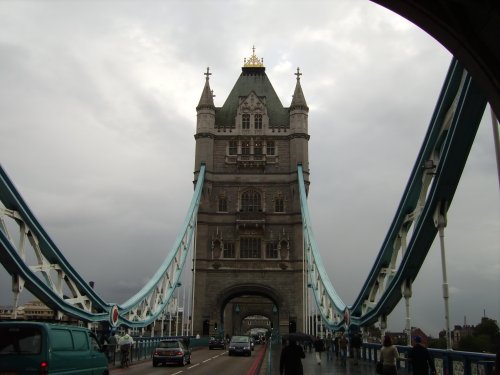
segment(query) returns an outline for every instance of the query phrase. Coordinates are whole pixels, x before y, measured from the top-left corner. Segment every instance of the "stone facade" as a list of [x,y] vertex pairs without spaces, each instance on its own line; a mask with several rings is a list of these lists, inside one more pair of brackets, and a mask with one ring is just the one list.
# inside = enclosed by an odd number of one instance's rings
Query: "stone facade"
[[303,249],[302,227],[297,177],[297,164],[302,163],[308,187],[308,109],[300,83],[300,74],[297,68],[297,82],[290,108],[283,107],[265,72],[265,68],[254,55],[245,63],[240,76],[222,107],[215,107],[209,83],[210,73],[207,69],[205,86],[197,110],[197,120],[195,168],[195,181],[202,162],[206,165],[205,181],[198,216],[195,256],[195,284],[193,314],[194,334],[235,334],[244,318],[253,315],[265,316],[283,333],[296,329],[301,331],[303,324],[304,294]]

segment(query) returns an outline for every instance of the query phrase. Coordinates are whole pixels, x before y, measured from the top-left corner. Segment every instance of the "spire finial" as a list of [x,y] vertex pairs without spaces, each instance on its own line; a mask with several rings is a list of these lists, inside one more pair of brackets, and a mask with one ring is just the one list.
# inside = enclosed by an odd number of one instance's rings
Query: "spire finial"
[[211,72],[210,74],[210,69],[208,66],[207,69],[206,73],[203,74],[206,76],[206,80],[208,81],[209,80],[209,76],[213,74]]
[[302,74],[301,72],[300,74],[300,69],[301,68],[297,67],[297,72],[293,74],[297,76],[297,81],[300,81],[300,77]]
[[264,67],[263,60],[263,58],[259,60],[259,59],[255,54],[255,46],[253,46],[252,49],[252,56],[249,58],[248,59],[244,58],[244,67],[249,68],[259,68]]

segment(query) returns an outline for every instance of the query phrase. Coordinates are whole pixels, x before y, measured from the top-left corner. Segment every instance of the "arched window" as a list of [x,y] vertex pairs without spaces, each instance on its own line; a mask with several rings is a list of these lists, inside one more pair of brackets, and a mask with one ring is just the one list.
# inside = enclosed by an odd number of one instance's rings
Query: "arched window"
[[241,199],[241,211],[246,212],[257,212],[261,211],[261,197],[260,195],[257,191],[251,190],[243,193]]
[[242,129],[249,129],[250,127],[250,114],[243,114],[242,117]]
[[255,114],[254,117],[254,128],[257,129],[262,129],[262,114]]

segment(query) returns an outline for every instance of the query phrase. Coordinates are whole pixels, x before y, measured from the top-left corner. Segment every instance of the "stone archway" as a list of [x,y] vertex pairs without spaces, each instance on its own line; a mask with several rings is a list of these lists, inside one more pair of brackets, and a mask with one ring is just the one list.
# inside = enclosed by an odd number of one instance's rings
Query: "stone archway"
[[209,335],[214,336],[239,334],[243,334],[246,329],[243,325],[244,319],[250,316],[262,316],[268,319],[270,323],[268,329],[282,334],[288,332],[290,320],[297,320],[296,314],[295,301],[281,291],[268,285],[255,283],[241,283],[229,286],[219,291],[208,307],[209,312],[206,316],[209,323]]

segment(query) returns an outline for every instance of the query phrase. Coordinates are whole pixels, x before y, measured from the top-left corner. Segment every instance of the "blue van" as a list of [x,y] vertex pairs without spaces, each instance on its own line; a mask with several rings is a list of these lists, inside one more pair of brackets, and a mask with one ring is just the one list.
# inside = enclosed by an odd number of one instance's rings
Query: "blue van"
[[62,374],[109,375],[108,364],[106,356],[95,335],[86,328],[68,325],[46,323],[27,321],[5,321],[0,323],[0,374],[13,374],[17,375],[26,374]]

